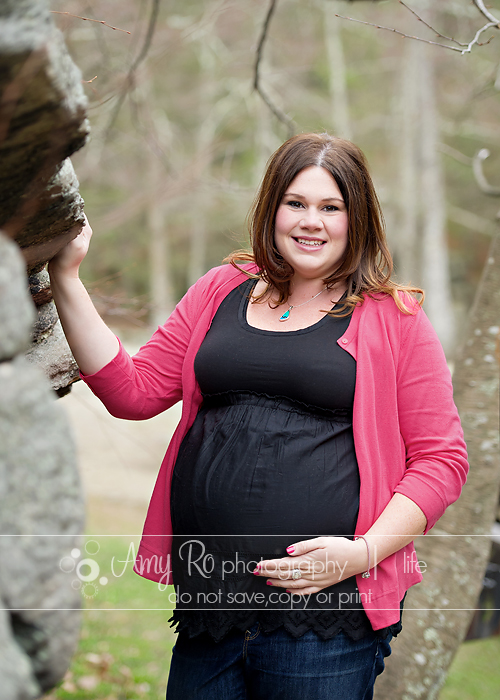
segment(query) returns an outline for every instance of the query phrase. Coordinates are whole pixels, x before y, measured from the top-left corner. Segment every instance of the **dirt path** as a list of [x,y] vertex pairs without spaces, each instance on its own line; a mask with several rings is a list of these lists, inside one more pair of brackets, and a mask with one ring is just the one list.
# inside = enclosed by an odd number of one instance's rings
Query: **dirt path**
[[83,382],[77,382],[67,397],[60,401],[69,418],[77,445],[80,472],[87,503],[87,526],[93,529],[97,526],[111,528],[111,534],[130,534],[130,526],[134,525],[135,531],[142,524],[158,470],[172,434],[180,417],[181,404],[148,421],[124,421],[111,416]]

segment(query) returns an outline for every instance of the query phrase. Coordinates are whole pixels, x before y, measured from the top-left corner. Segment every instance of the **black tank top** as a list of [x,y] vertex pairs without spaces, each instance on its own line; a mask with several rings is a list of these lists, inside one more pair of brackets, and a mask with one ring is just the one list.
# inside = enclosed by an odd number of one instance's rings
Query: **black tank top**
[[323,638],[330,638],[342,628],[352,639],[359,639],[373,630],[363,609],[354,578],[342,581],[301,602],[275,598],[278,589],[266,586],[263,578],[251,576],[256,560],[286,556],[286,547],[296,541],[323,535],[353,536],[359,507],[359,477],[352,432],[352,411],[356,371],[356,361],[336,343],[348,327],[350,319],[327,316],[309,328],[283,333],[252,328],[246,321],[247,300],[255,282],[251,279],[232,291],[220,306],[195,359],[195,373],[205,400],[179,451],[172,480],[171,505],[174,537],[173,562],[174,585],[181,598],[172,620],[191,636],[206,631],[219,640],[232,628],[246,629],[258,620],[266,632],[282,626],[295,637],[312,628]]
[[250,326],[246,319],[249,296],[256,282],[250,279],[231,292],[222,302],[195,359],[194,368],[197,380],[203,394],[214,394],[230,391],[251,391],[272,396],[283,396],[312,406],[330,409],[347,409],[352,412],[356,374],[356,363],[353,357],[337,345],[337,341],[346,331],[351,318],[326,316],[312,326],[297,331],[286,331],[286,321],[283,325],[284,332],[263,330]]

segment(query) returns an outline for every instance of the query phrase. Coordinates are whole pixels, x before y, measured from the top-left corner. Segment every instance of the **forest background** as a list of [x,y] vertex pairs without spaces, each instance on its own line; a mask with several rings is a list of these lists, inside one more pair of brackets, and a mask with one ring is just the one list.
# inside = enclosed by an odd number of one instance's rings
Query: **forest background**
[[[270,153],[289,135],[289,128],[278,120],[253,88],[257,45],[270,3],[257,0],[190,0],[163,2],[100,0],[55,0],[53,10],[102,20],[117,28],[64,15],[55,16],[87,83],[92,131],[91,143],[74,158],[89,218],[96,234],[84,271],[93,296],[105,314],[138,325],[161,323],[188,286],[229,252],[247,243],[245,218]],[[492,151],[484,170],[493,182],[500,162],[499,38],[466,54],[418,42],[387,31],[334,17],[339,13],[446,44],[396,0],[381,2],[343,2],[339,0],[282,0],[276,4],[259,65],[261,87],[297,131],[325,131],[354,140],[366,152],[386,218],[388,234],[400,280],[426,287],[426,308],[451,357],[483,267],[498,206],[496,200],[480,192],[473,178],[472,158],[482,147]],[[469,0],[415,1],[410,6],[443,34],[468,42],[485,20]],[[496,31],[490,29],[481,39],[486,42]]]
[[[269,156],[292,131],[325,131],[351,139],[366,152],[385,216],[398,279],[425,287],[425,307],[442,340],[451,364],[486,260],[499,202],[480,191],[473,173],[473,158],[484,147],[492,153],[482,164],[488,181],[499,187],[500,36],[493,28],[467,53],[420,42],[375,27],[335,17],[339,14],[459,48],[452,40],[439,37],[397,0],[378,1],[304,0],[53,0],[50,7],[85,81],[92,131],[90,143],[73,158],[95,238],[81,274],[100,311],[133,351],[166,317],[188,286],[232,251],[248,244],[245,219]],[[152,607],[150,591],[137,576],[100,589],[95,600],[88,600],[80,650],[64,683],[53,697],[122,697],[162,697],[173,635],[158,612],[99,614],[99,608],[128,606],[138,609]],[[140,427],[109,422],[81,382],[63,402],[72,415],[82,456],[81,462],[88,503],[88,533],[139,534],[147,501],[174,416]],[[414,0],[410,6],[441,34],[468,43],[485,22],[470,0]],[[499,646],[474,651],[475,671],[452,669],[452,684],[442,693],[446,700],[497,697],[499,677],[490,675]],[[274,6],[259,62],[260,87],[282,119],[277,117],[254,88],[259,42],[270,7]],[[126,545],[100,540],[104,560]],[[500,13],[500,0],[495,0],[491,12]]]

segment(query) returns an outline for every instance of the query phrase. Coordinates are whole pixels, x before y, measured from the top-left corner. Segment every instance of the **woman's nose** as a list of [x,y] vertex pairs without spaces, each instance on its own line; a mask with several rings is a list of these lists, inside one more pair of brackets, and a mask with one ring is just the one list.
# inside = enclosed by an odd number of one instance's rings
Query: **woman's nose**
[[305,229],[312,230],[317,230],[323,228],[323,222],[319,213],[319,212],[310,207],[304,215],[300,223],[300,226]]

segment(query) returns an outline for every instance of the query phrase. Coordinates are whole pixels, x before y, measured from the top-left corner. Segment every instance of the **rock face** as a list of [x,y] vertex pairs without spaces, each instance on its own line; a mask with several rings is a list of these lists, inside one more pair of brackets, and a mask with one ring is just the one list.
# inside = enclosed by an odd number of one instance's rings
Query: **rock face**
[[[3,0],[0,4],[0,92],[0,227],[20,245],[30,275],[34,276],[42,270],[48,260],[76,235],[75,225],[83,223],[83,201],[78,192],[78,181],[68,157],[86,142],[89,129],[85,114],[86,104],[81,75],[68,54],[62,36],[53,24],[47,0]],[[62,334],[54,308],[38,303],[39,315],[29,359],[40,365],[50,379],[55,390],[61,393],[79,377],[76,366]]]
[[49,275],[45,269],[29,277],[29,286],[33,301],[38,312],[37,317],[32,327],[31,345],[25,357],[32,363],[43,368],[52,387],[60,397],[70,390],[72,384],[79,375],[79,371],[65,338],[52,297]]
[[1,330],[0,337],[0,363],[24,352],[30,340],[32,325],[35,319],[35,311],[33,305],[30,301],[26,285],[26,277],[24,267],[20,262],[20,255],[16,246],[2,238],[0,244],[0,326]]
[[31,337],[35,309],[27,289],[24,261],[16,245],[0,234],[0,392],[0,612],[0,684],[2,700],[32,700],[53,686],[65,673],[78,639],[80,594],[74,590],[60,565],[61,560],[78,545],[83,526],[83,507],[73,444],[66,418],[40,369],[29,363],[23,355]]
[[78,639],[80,594],[73,589],[60,563],[78,545],[83,526],[83,506],[70,428],[50,386],[62,395],[79,375],[62,332],[52,298],[45,263],[78,232],[78,224],[83,222],[83,204],[69,156],[86,142],[88,131],[80,72],[72,63],[59,32],[54,27],[46,0],[1,0],[0,5],[0,224],[0,237],[0,551],[0,700],[33,700],[55,685],[66,671]]

